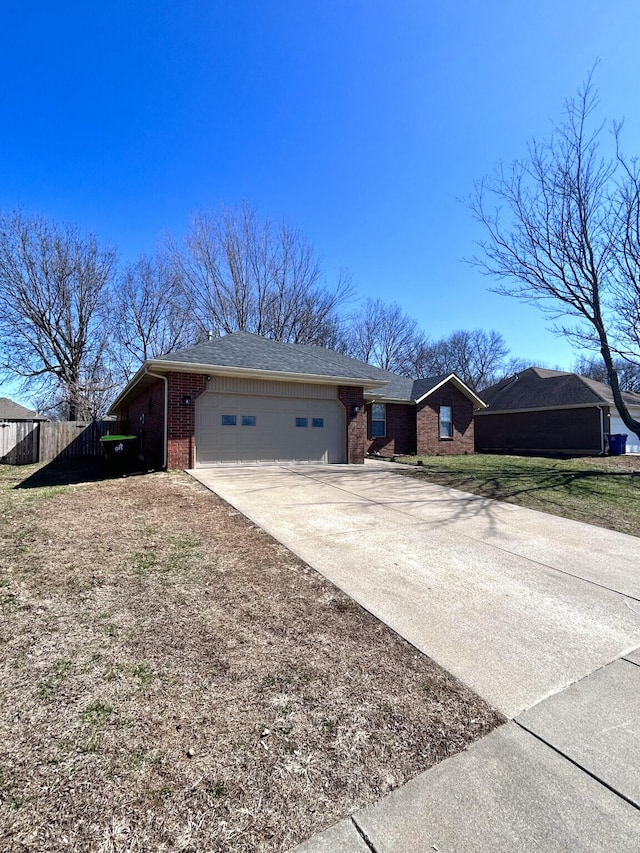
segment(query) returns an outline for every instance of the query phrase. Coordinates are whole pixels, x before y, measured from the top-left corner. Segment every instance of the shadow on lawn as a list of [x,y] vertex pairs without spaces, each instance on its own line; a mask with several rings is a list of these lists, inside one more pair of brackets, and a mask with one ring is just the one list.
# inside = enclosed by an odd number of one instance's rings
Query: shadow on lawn
[[412,477],[444,488],[466,493],[465,495],[445,494],[439,499],[447,508],[450,522],[473,518],[483,518],[490,530],[495,530],[500,512],[493,501],[497,501],[559,515],[567,515],[567,500],[573,505],[569,516],[601,525],[602,506],[609,503],[613,484],[618,484],[626,491],[631,485],[640,487],[640,466],[635,458],[622,468],[605,468],[566,469],[551,462],[532,469],[509,464],[505,459],[501,464],[470,472],[454,467],[429,466],[428,462],[421,468],[403,472]]
[[22,489],[69,485],[99,481],[106,478],[103,461],[98,457],[87,457],[83,458],[63,459],[55,460],[45,465],[21,482],[15,488]]
[[109,465],[102,457],[92,456],[56,459],[45,465],[17,485],[15,489],[23,489],[80,484],[119,478],[145,475],[153,470],[123,470]]
[[16,486],[15,489],[38,489],[49,486],[70,486],[80,483],[95,483],[108,477],[101,457],[91,456],[68,459],[55,459],[36,471]]

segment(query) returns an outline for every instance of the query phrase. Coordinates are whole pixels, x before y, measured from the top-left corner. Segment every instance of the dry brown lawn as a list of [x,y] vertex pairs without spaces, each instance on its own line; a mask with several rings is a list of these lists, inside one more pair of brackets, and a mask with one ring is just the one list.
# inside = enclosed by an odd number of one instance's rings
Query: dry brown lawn
[[53,487],[14,488],[35,470],[0,466],[0,849],[4,851],[283,851],[392,789],[491,730],[502,718],[469,690],[405,642],[245,518],[181,472]]

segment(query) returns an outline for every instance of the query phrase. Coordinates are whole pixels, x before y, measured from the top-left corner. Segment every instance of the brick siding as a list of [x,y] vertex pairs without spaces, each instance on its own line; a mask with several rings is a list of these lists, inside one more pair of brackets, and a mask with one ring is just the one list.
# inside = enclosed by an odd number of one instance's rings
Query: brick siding
[[[364,464],[367,429],[367,415],[362,387],[338,386],[338,398],[345,408],[346,412],[347,436],[347,463]],[[357,415],[352,415],[352,408],[355,404],[360,407]]]
[[[473,403],[452,384],[448,383],[432,394],[416,408],[417,455],[454,455],[474,453],[474,436]],[[453,438],[445,439],[439,437],[439,406],[452,406]]]
[[411,404],[407,405],[388,403],[386,407],[386,435],[382,437],[371,437],[371,405],[367,405],[367,453],[372,454],[378,454],[384,456],[392,456],[396,454],[414,454],[416,450],[416,407]]
[[[595,454],[601,452],[601,413],[597,407],[590,408],[538,411],[513,413],[477,414],[475,420],[476,449],[485,451],[510,452],[557,452]],[[605,432],[608,432],[609,413],[607,409],[605,423]]]
[[[200,374],[178,373],[168,373],[168,431],[167,464],[168,469],[184,469],[193,467],[195,460],[195,400],[207,387],[206,376]],[[191,405],[186,405],[183,401],[184,396],[191,396]]]

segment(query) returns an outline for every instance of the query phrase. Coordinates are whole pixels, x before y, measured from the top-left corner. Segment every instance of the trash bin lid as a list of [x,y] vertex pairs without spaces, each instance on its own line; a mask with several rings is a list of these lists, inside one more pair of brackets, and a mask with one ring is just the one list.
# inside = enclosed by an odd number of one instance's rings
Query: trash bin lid
[[138,437],[134,435],[105,435],[100,438],[101,443],[115,442],[135,440]]

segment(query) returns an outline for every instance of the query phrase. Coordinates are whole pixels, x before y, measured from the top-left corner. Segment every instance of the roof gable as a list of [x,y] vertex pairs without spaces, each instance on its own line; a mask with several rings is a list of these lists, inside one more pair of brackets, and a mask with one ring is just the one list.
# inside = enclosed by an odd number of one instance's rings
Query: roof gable
[[366,395],[380,401],[396,402],[419,403],[445,384],[450,382],[479,408],[485,408],[485,402],[454,373],[442,374],[429,378],[413,379],[397,375],[387,371],[381,371],[386,377],[389,383],[379,390],[367,390]]

